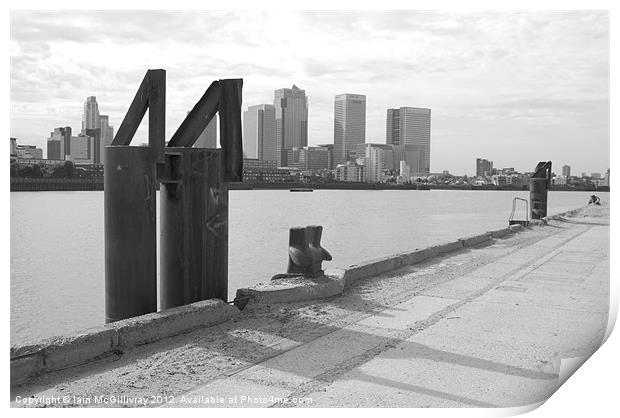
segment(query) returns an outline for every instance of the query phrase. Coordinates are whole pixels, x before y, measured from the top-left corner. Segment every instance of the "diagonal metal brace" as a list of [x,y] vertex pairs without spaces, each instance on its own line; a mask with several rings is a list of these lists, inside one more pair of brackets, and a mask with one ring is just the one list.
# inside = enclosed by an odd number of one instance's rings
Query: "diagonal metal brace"
[[165,145],[165,112],[166,90],[166,72],[162,69],[148,70],[111,144],[112,145],[129,145],[133,138],[148,108],[149,111],[149,127],[148,131],[149,143],[149,147],[153,150],[156,162],[160,163],[164,163],[164,154],[163,149]]
[[243,161],[241,115],[242,91],[243,79],[222,79],[212,83],[183,121],[168,143],[168,147],[192,147],[217,112],[220,118],[220,144],[223,152],[224,170],[224,182],[242,182],[242,167]]

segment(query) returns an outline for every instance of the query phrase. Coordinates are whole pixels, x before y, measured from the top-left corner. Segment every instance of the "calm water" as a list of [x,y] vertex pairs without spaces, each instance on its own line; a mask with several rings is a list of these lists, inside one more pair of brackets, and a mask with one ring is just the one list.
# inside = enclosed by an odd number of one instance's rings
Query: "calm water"
[[[501,191],[358,191],[322,190],[311,193],[291,193],[287,190],[268,190],[264,191],[231,191],[229,206],[229,299],[233,298],[237,288],[266,281],[274,274],[285,272],[287,263],[288,227],[319,224],[324,226],[322,245],[333,254],[333,262],[323,263],[327,267],[344,267],[354,263],[451,240],[468,235],[506,226],[514,195],[528,199],[529,192]],[[103,192],[11,192],[11,343],[24,342],[102,324],[104,316]],[[586,205],[590,192],[550,192],[549,214]],[[596,193],[605,201],[609,200],[609,193]]]

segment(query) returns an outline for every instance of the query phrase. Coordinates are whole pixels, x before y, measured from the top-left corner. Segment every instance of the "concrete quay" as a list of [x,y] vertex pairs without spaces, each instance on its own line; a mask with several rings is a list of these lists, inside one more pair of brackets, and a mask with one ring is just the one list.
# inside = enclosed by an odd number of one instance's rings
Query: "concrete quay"
[[[414,264],[395,264],[396,270],[348,279],[342,291],[328,298],[292,303],[255,303],[225,322],[128,349],[83,365],[44,374],[11,389],[11,406],[25,406],[23,399],[60,399],[49,406],[281,407],[508,407],[534,404],[546,400],[560,385],[560,363],[563,358],[587,357],[599,347],[605,335],[608,322],[609,296],[609,208],[592,206],[551,220],[544,226],[535,225],[523,233],[485,234],[488,238],[455,248]],[[113,399],[117,402],[96,404],[96,399]]]

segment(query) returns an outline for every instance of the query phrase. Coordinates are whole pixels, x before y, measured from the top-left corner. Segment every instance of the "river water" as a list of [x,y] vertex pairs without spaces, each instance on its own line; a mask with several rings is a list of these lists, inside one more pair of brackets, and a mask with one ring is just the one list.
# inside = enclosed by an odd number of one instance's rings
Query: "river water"
[[[383,190],[318,190],[311,193],[292,193],[287,190],[230,191],[229,212],[229,299],[233,299],[237,288],[268,281],[273,274],[285,272],[287,263],[288,227],[315,224],[324,226],[322,244],[333,255],[333,261],[324,263],[324,267],[344,267],[359,262],[444,242],[461,237],[507,226],[514,196],[529,198],[529,191],[459,191],[441,190],[423,191]],[[11,344],[21,343],[104,324],[104,256],[103,191],[74,192],[14,192],[10,193],[11,247]],[[591,192],[549,192],[549,214],[584,206]],[[605,201],[609,201],[609,193],[596,193]],[[520,206],[517,219],[523,219],[524,208]]]

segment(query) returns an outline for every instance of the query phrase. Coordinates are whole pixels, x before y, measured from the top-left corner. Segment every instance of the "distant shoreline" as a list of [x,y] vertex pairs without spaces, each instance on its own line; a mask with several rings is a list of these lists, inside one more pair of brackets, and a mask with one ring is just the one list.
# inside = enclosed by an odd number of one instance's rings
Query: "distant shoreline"
[[[521,188],[515,187],[479,186],[464,185],[418,184],[412,184],[354,183],[253,183],[228,183],[229,190],[286,190],[303,188],[317,190],[327,189],[338,190],[462,190],[470,191],[474,190],[497,191],[495,190],[522,191],[530,190],[527,186]],[[19,178],[11,177],[10,182],[10,191],[102,191],[104,184],[103,178]],[[551,191],[578,191],[609,192],[609,186],[589,187],[552,186]]]

